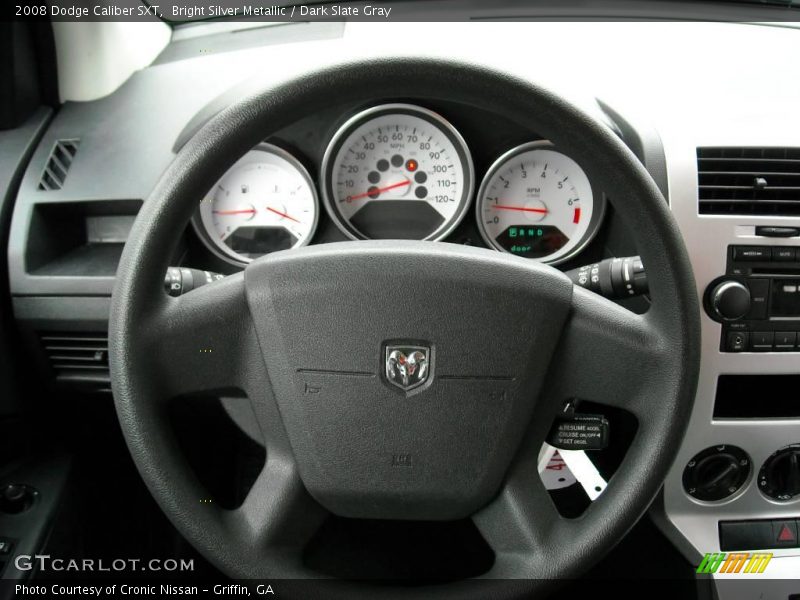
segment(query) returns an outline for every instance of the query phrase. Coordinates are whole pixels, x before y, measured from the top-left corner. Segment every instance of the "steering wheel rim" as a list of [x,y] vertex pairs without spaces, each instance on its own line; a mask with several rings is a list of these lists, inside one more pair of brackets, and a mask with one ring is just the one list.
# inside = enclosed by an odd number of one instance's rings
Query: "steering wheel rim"
[[[462,582],[424,590],[425,596],[516,596],[548,588],[554,579],[575,577],[599,559],[641,516],[661,486],[684,433],[693,401],[699,366],[699,307],[689,260],[662,193],[629,149],[604,125],[550,91],[509,75],[468,63],[398,58],[342,63],[257,92],[220,112],[183,147],[140,211],[121,258],[112,299],[109,339],[113,394],[124,436],[145,483],[176,528],[206,557],[228,575],[239,578],[318,578],[302,565],[301,548],[327,513],[306,491],[295,456],[297,445],[285,426],[286,408],[274,394],[282,374],[265,365],[265,341],[250,288],[274,272],[276,260],[256,261],[245,271],[176,299],[163,294],[163,276],[178,237],[196,208],[196,203],[224,172],[230,161],[287,124],[328,105],[330,97],[355,104],[369,99],[377,88],[385,98],[406,97],[452,100],[499,111],[555,142],[595,178],[629,228],[648,271],[652,306],[642,317],[579,288],[570,290],[561,336],[542,381],[540,401],[551,416],[566,396],[594,399],[632,411],[640,424],[624,461],[602,495],[576,521],[559,518],[537,474],[536,453],[550,421],[543,417],[528,424],[525,441],[514,455],[498,493],[472,516],[497,557],[485,579],[526,581],[487,582],[476,589]],[[184,461],[167,421],[164,399],[187,392],[245,387],[267,442],[267,463],[241,508],[229,512],[200,502],[204,490]],[[524,260],[484,250],[442,249],[447,245],[426,243],[426,253],[453,252],[452,260],[495,263],[499,272]],[[385,244],[348,242],[350,250],[330,246],[328,250],[385,255]],[[529,271],[560,287],[553,268],[535,265]],[[314,247],[303,249],[301,256],[316,260],[326,252]],[[212,341],[214,353],[198,358],[207,341]],[[422,251],[412,243],[399,251],[414,255]],[[409,590],[384,590],[387,595],[408,596]],[[336,589],[352,595],[352,588],[338,583]]]

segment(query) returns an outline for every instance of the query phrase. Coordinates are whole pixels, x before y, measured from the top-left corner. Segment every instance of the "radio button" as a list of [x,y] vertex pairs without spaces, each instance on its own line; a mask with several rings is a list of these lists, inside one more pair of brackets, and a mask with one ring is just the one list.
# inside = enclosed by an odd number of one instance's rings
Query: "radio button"
[[797,342],[797,332],[790,332],[780,331],[775,333],[774,345],[776,350],[787,351],[794,350]]
[[759,262],[771,260],[771,250],[769,247],[759,246],[736,246],[734,249],[734,253],[733,257],[735,261]]
[[749,279],[747,283],[751,296],[751,308],[746,318],[752,320],[764,320],[767,318],[768,298],[770,283],[769,279],[760,279]]
[[772,247],[772,260],[780,262],[794,262],[796,259],[796,249],[791,247]]
[[751,348],[755,351],[770,351],[773,349],[774,337],[774,332],[753,332],[751,339]]

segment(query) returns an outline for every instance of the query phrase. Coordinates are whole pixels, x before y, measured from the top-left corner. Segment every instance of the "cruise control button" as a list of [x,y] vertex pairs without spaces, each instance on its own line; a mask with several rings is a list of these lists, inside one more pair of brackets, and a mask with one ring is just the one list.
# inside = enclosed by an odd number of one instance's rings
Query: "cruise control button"
[[771,261],[771,250],[769,247],[755,246],[736,246],[734,249],[734,260],[739,261]]
[[797,332],[782,332],[775,332],[774,347],[779,350],[793,350],[795,347],[797,339]]
[[798,537],[797,522],[794,520],[774,520],[772,523],[772,542],[775,548],[798,547]]
[[768,351],[772,350],[774,341],[774,332],[753,332],[751,338],[751,346],[753,350],[760,351]]

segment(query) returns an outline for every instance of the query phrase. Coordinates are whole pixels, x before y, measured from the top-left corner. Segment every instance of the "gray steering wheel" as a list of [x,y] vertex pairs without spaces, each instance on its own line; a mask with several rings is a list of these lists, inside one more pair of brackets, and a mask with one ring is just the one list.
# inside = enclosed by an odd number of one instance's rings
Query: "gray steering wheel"
[[[555,579],[577,577],[610,549],[642,515],[664,481],[688,422],[699,366],[699,306],[687,253],[663,196],[631,151],[604,125],[549,91],[498,71],[464,63],[400,58],[345,63],[254,94],[219,112],[181,150],[141,209],[124,251],[116,279],[110,322],[110,363],[117,412],[134,461],[157,502],[185,538],[226,574],[240,579],[319,578],[302,564],[302,549],[327,514],[383,519],[451,519],[471,517],[495,554],[495,563],[479,586],[458,582],[414,590],[428,597],[511,597],[544,592]],[[352,242],[319,245],[265,256],[238,273],[174,299],[164,294],[163,277],[177,240],[204,194],[239,156],[282,127],[328,106],[331,98],[354,105],[370,100],[378,90],[383,97],[444,99],[497,111],[550,139],[592,174],[626,223],[647,268],[652,306],[640,316],[572,284],[556,269],[495,251],[431,242]],[[231,511],[198,500],[208,496],[182,457],[166,415],[166,400],[185,393],[243,391],[251,402],[266,444],[266,464],[242,505]],[[560,518],[537,473],[537,454],[555,414],[572,397],[623,408],[637,417],[638,429],[626,457],[601,496],[577,519]],[[388,383],[385,375],[388,346],[396,343],[429,348],[427,383],[407,393]],[[328,592],[374,591],[365,585],[331,581]],[[382,594],[408,598],[411,589],[385,587]],[[404,468],[394,468],[392,456],[403,455]]]

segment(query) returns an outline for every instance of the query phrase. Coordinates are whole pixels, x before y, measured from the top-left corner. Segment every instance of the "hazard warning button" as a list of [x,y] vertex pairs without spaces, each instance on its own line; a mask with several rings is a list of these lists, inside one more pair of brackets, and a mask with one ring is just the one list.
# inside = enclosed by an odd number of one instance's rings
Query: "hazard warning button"
[[798,525],[796,520],[776,520],[772,522],[772,540],[775,548],[794,547],[798,547]]

